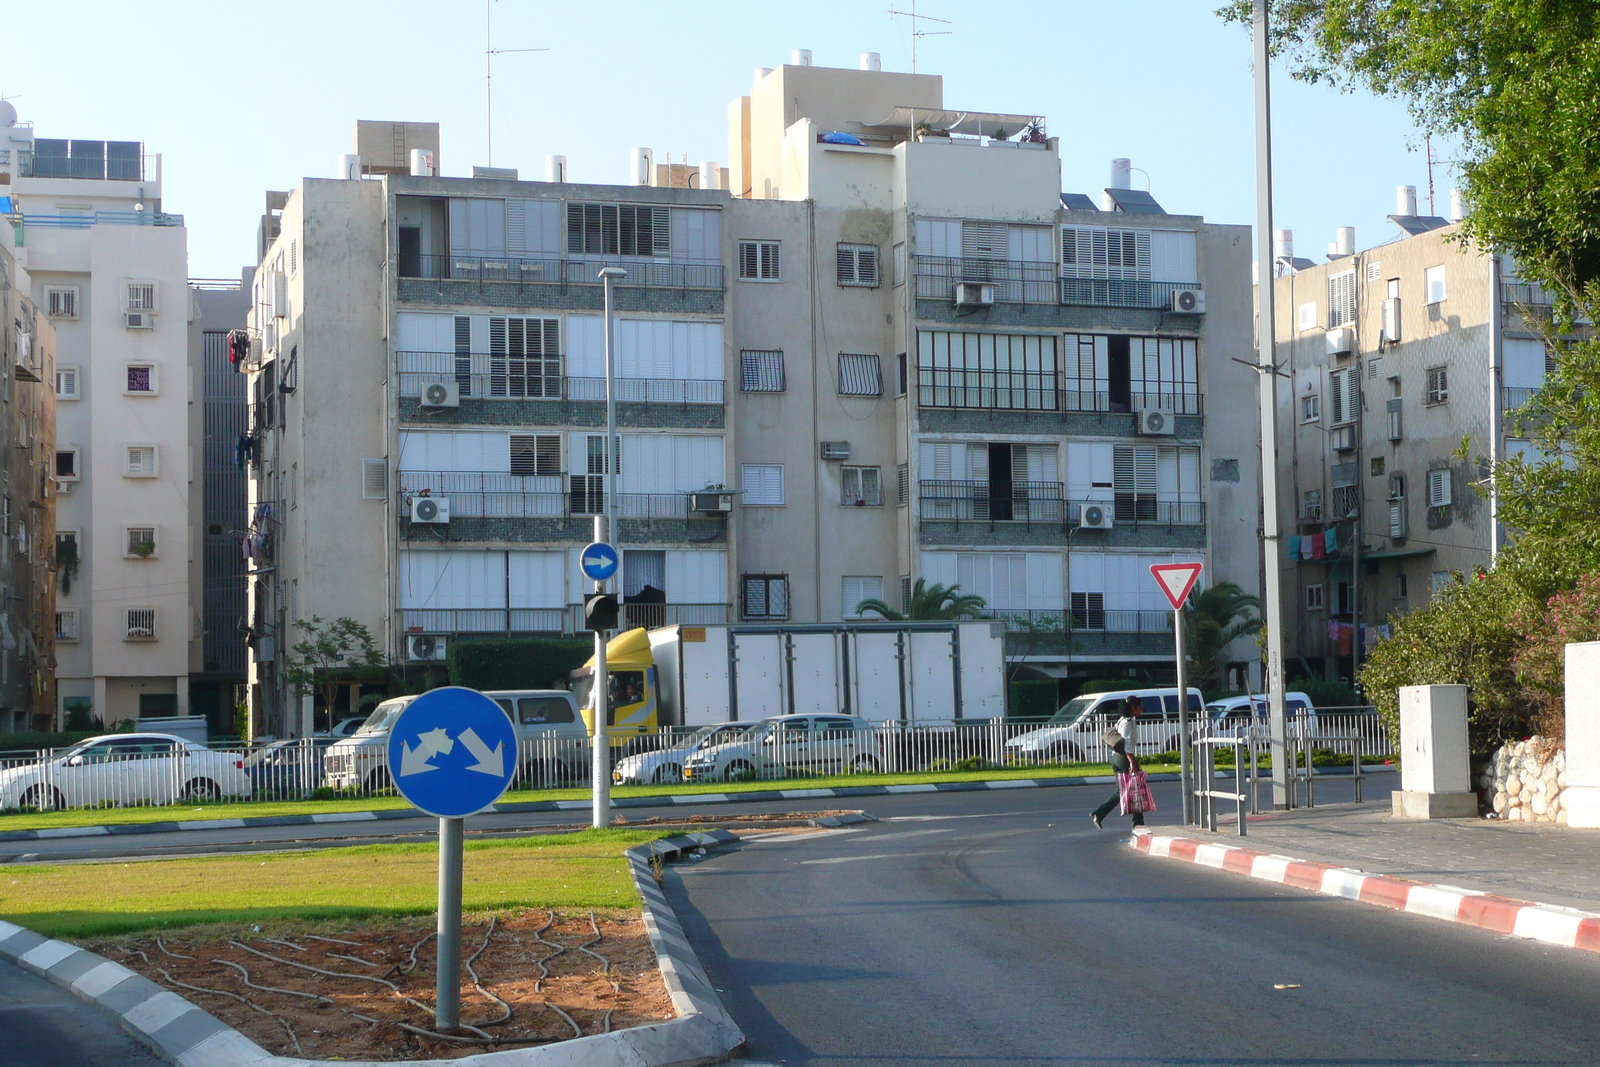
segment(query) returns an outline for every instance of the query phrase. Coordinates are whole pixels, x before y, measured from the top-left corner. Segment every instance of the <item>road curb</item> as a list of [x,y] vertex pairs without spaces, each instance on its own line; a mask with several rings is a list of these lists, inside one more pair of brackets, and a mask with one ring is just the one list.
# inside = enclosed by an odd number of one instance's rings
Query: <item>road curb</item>
[[1234,846],[1145,832],[1135,834],[1128,844],[1138,852],[1334,896],[1566,948],[1600,953],[1600,915],[1559,906],[1523,901],[1454,886],[1430,884],[1249,850]]
[[[727,1013],[654,878],[654,865],[739,841],[737,834],[719,830],[671,836],[626,850],[624,854],[643,903],[643,920],[678,1019],[540,1046],[487,1052],[448,1061],[461,1067],[681,1067],[722,1061],[745,1044],[745,1037]],[[116,1015],[126,1031],[176,1067],[324,1067],[334,1061],[275,1056],[200,1007],[118,963],[0,919],[0,958],[15,964]],[[441,1060],[384,1061],[383,1067],[429,1067]],[[376,1062],[342,1061],[348,1067],[380,1067]]]

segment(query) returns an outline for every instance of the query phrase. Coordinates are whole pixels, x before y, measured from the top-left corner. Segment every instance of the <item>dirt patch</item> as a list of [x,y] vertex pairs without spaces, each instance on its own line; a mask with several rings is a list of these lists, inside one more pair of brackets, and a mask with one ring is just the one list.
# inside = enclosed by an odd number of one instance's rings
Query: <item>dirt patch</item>
[[591,1035],[675,1017],[642,923],[636,915],[595,916],[533,911],[463,922],[463,957],[477,972],[477,984],[463,966],[460,1016],[471,1043],[446,1041],[426,1034],[433,1026],[436,943],[430,918],[261,931],[130,937],[91,943],[90,947],[191,1000],[275,1054],[313,1059],[400,1060],[422,1058],[451,1059],[501,1047],[520,1047]]

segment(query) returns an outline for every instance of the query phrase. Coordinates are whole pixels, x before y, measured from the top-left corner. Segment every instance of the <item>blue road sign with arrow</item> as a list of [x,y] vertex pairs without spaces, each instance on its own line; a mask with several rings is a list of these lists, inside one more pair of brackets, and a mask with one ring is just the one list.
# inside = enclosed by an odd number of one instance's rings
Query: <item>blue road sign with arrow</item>
[[580,567],[584,575],[590,579],[599,582],[607,580],[615,574],[619,564],[619,557],[616,549],[608,543],[594,542],[586,546],[580,555]]
[[420,810],[441,818],[459,818],[479,812],[494,803],[508,787],[517,763],[517,740],[513,725],[502,708],[480,692],[462,687],[444,687],[427,692],[406,706],[391,727],[387,748],[391,778],[401,795]]

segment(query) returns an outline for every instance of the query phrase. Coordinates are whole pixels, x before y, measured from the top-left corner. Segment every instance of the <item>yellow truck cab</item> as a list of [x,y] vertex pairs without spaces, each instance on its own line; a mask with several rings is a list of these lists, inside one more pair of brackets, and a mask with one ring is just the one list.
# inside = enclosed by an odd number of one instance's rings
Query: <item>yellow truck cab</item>
[[[622,632],[607,643],[607,667],[610,695],[608,721],[609,740],[615,745],[635,736],[655,733],[658,725],[658,691],[657,672],[647,631],[643,627]],[[593,734],[594,713],[593,688],[594,660],[592,656],[583,667],[573,671],[570,676],[570,687],[576,698],[588,733]]]

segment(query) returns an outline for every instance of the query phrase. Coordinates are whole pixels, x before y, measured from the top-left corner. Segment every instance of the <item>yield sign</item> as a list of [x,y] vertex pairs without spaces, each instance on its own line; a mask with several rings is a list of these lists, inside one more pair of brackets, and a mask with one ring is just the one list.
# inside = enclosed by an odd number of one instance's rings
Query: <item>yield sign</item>
[[1202,563],[1151,564],[1150,571],[1175,611],[1180,610],[1197,581],[1202,570]]

